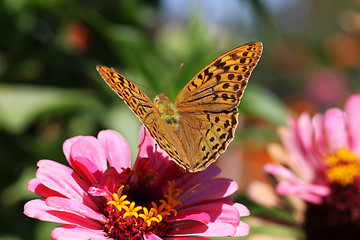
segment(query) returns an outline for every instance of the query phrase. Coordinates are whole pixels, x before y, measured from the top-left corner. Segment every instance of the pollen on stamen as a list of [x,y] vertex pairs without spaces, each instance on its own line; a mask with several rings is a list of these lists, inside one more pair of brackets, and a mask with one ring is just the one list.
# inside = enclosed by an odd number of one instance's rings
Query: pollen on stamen
[[123,207],[125,211],[124,215],[123,213],[123,218],[129,217],[133,217],[138,218],[139,215],[138,212],[143,209],[142,208],[141,206],[137,206],[136,207],[135,202],[130,202],[132,203],[128,206],[123,206]]
[[353,184],[355,177],[360,176],[360,157],[351,151],[347,149],[341,148],[336,151],[335,153],[331,153],[326,156],[325,161],[328,167],[326,174],[330,182],[336,182],[344,186],[351,184]]
[[124,195],[119,198],[117,194],[115,193],[113,194],[114,200],[110,201],[108,201],[107,205],[111,204],[115,206],[118,210],[118,211],[122,211],[123,208],[130,204],[130,201],[124,199],[128,198],[126,197],[128,196]]
[[151,208],[149,212],[145,206],[143,209],[143,214],[139,214],[139,217],[143,218],[146,223],[149,228],[152,222],[160,223],[162,221],[162,217],[159,213],[158,215],[157,212],[156,208]]
[[[105,215],[109,218],[104,227],[108,231],[108,236],[117,239],[121,239],[136,238],[148,232],[151,232],[159,236],[165,235],[169,224],[165,222],[169,215],[177,215],[177,211],[173,208],[182,203],[176,199],[182,193],[181,189],[175,187],[175,181],[169,181],[168,191],[161,199],[157,199],[158,204],[151,200],[151,208],[147,207],[144,201],[145,205],[136,205],[136,199],[128,199],[128,194],[121,195],[125,191],[131,195],[131,192],[133,185],[122,186],[118,189],[117,193],[113,193],[113,199],[107,202],[105,209]],[[148,178],[146,177],[141,179],[144,180]]]

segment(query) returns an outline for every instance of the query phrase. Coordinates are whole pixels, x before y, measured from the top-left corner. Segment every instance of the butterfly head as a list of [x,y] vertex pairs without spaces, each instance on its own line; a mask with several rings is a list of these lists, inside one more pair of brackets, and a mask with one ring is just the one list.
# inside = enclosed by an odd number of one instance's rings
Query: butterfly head
[[161,93],[154,98],[153,102],[155,106],[159,112],[161,117],[165,122],[169,124],[171,128],[175,131],[179,130],[178,129],[179,115],[177,110],[173,103],[163,94]]

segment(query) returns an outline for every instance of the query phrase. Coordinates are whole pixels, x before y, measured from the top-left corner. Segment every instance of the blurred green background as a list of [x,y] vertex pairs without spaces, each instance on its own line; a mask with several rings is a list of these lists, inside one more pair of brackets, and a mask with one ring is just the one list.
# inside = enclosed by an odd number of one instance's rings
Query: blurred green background
[[[54,225],[31,219],[23,215],[23,204],[36,196],[27,191],[27,182],[35,176],[37,160],[50,159],[67,164],[62,152],[62,143],[68,138],[78,135],[96,135],[102,129],[115,129],[124,135],[131,147],[133,161],[136,156],[140,123],[130,110],[103,81],[96,71],[95,66],[101,64],[115,68],[130,79],[160,93],[176,74],[181,63],[185,63],[179,75],[166,90],[165,94],[173,100],[182,87],[208,62],[229,49],[253,41],[261,41],[264,45],[263,55],[251,78],[240,107],[241,121],[235,140],[229,149],[241,148],[244,153],[237,170],[250,169],[237,178],[242,192],[249,181],[261,178],[261,165],[268,160],[265,151],[266,143],[277,141],[276,126],[286,123],[286,116],[291,113],[295,115],[303,111],[316,112],[332,106],[341,106],[348,95],[359,90],[360,28],[360,1],[272,0],[165,0],[154,1],[118,0],[1,0],[0,5],[0,147],[1,158],[0,177],[0,239],[48,239]],[[297,234],[285,229],[264,229],[259,231],[287,235]],[[257,207],[240,196],[238,201],[244,201],[253,213],[257,213]],[[152,99],[156,95],[146,88],[140,87]]]

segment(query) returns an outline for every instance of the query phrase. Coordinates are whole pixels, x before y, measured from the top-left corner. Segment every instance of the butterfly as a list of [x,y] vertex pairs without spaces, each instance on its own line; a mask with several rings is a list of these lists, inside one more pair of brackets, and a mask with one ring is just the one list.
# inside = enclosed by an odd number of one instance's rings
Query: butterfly
[[103,66],[97,66],[97,70],[110,87],[120,96],[139,119],[159,146],[181,167],[191,172],[203,171],[224,152],[234,137],[234,132],[238,122],[238,106],[249,78],[260,58],[263,46],[261,42],[251,42],[228,51],[212,61],[196,74],[190,81],[179,93],[173,103],[162,93],[157,95],[152,102],[143,92],[124,76],[119,73],[114,69]]

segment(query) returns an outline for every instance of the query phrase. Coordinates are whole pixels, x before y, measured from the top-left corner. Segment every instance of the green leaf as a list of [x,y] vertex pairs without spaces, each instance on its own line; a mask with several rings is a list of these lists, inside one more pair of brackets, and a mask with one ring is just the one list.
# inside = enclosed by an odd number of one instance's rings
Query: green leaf
[[254,115],[268,122],[272,123],[276,125],[286,125],[286,118],[290,115],[290,111],[288,109],[285,104],[284,104],[273,94],[269,91],[263,87],[259,85],[251,84],[245,91],[245,92],[240,105],[240,109],[247,113]]
[[100,106],[100,103],[88,92],[77,90],[60,89],[52,87],[43,87],[24,85],[19,86],[5,85],[0,85],[0,127],[14,133],[18,133],[24,130],[40,116],[48,114],[61,113],[72,111],[83,108],[96,108]]

